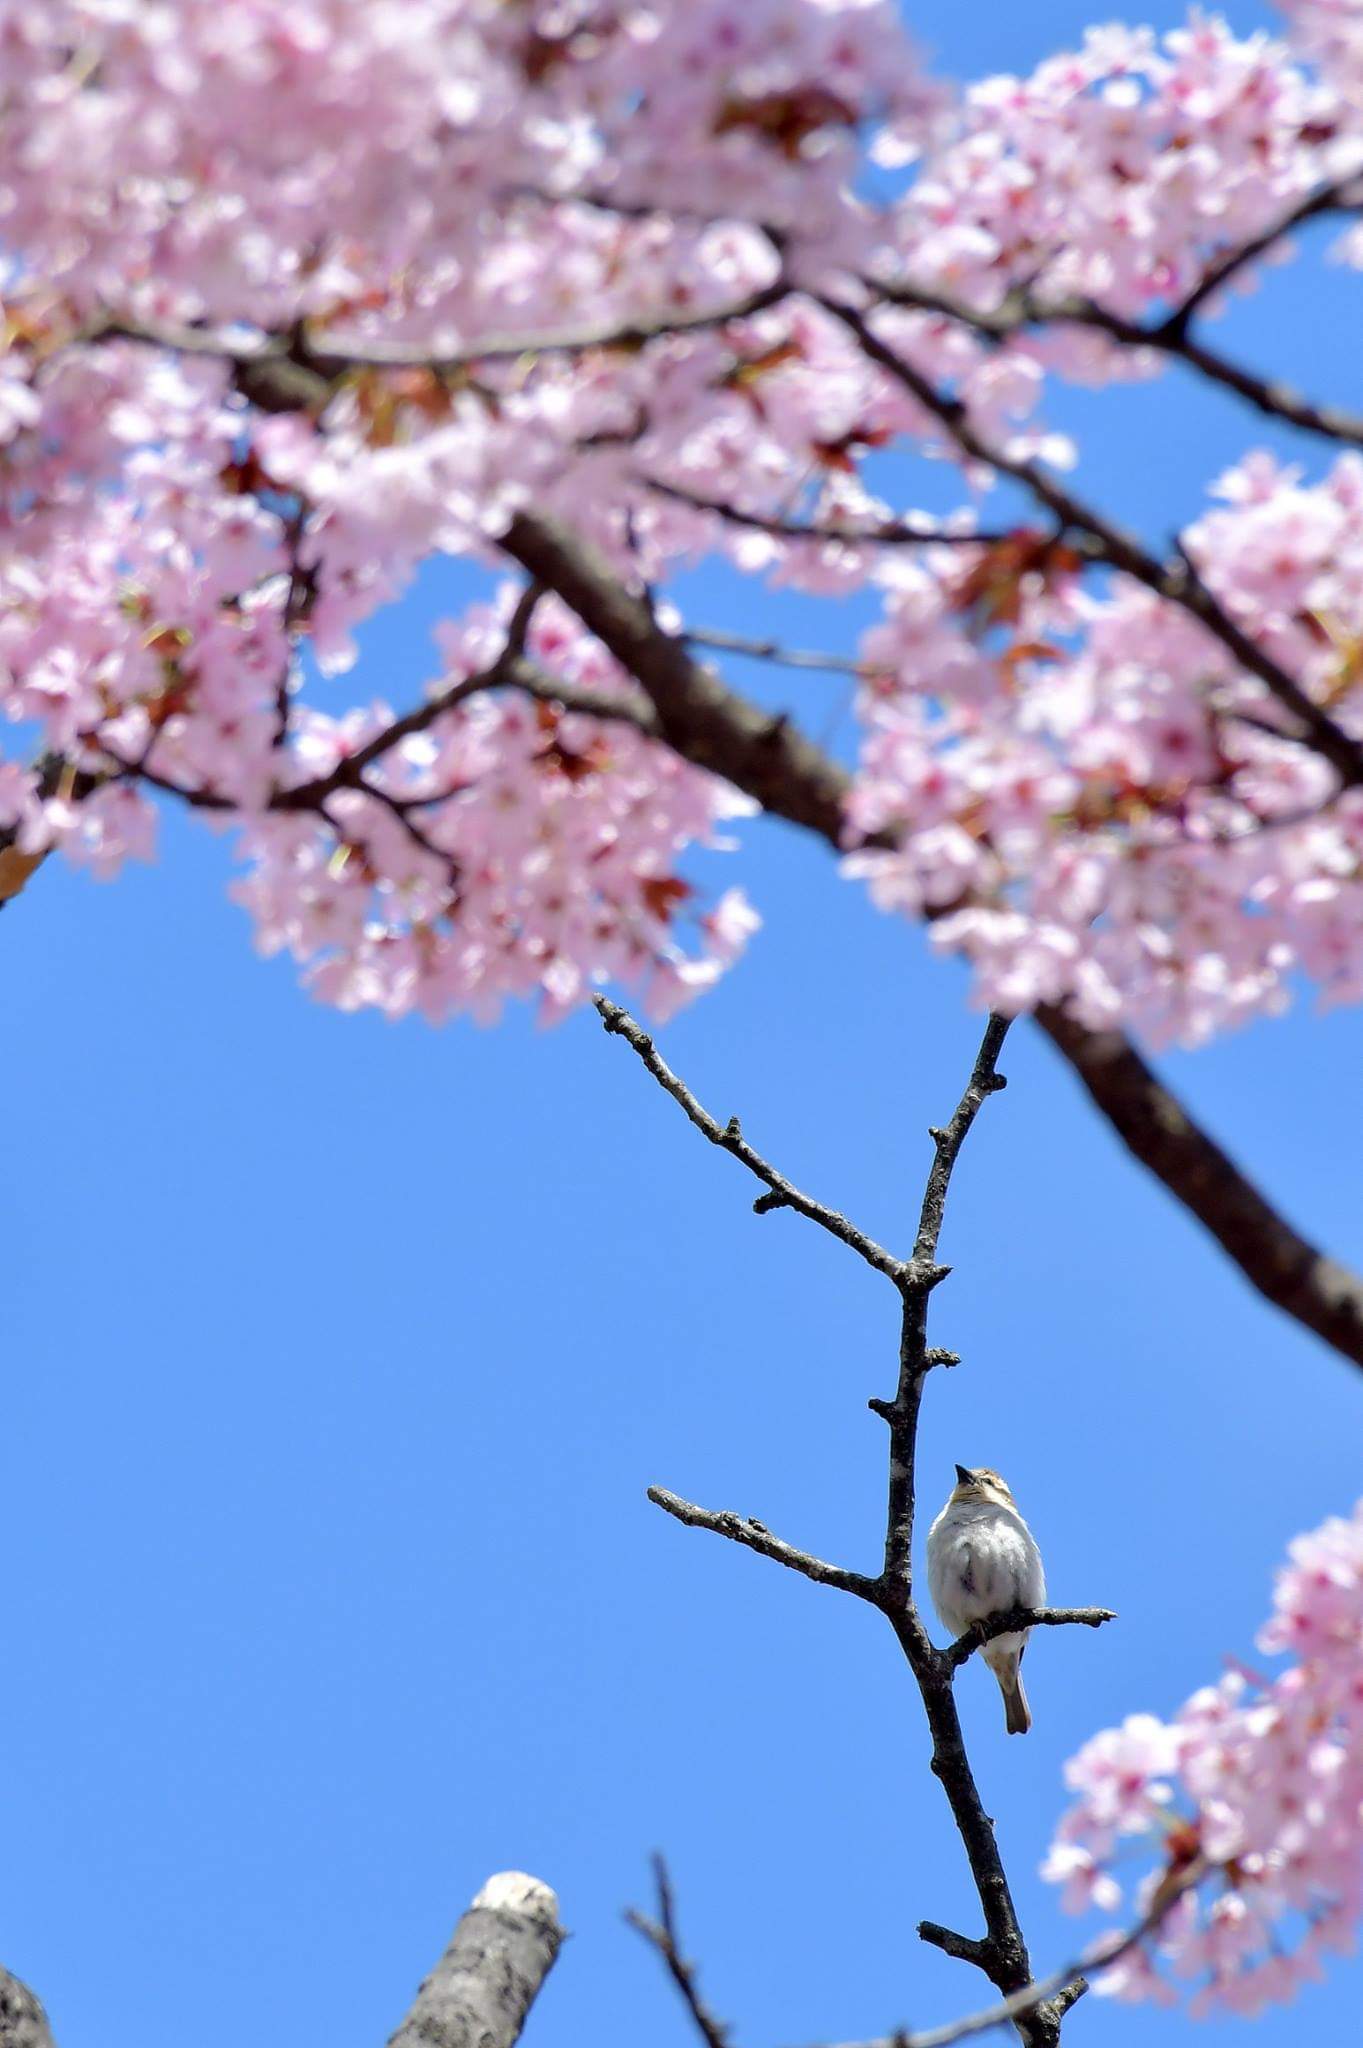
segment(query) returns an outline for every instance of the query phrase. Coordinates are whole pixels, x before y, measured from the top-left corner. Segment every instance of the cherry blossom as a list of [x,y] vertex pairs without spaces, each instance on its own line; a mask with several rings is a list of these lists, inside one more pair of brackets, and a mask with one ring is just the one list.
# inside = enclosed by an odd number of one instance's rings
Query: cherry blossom
[[1363,1776],[1358,1737],[1363,1722],[1363,1502],[1349,1519],[1336,1517],[1292,1543],[1258,1647],[1294,1660],[1274,1678],[1235,1670],[1193,1696],[1169,1723],[1143,1713],[1093,1738],[1065,1769],[1076,1800],[1062,1821],[1045,1869],[1072,1910],[1117,1908],[1133,1851],[1147,1866],[1135,1885],[1137,1910],[1154,1924],[1145,1943],[1128,1949],[1098,1981],[1098,1990],[1127,1999],[1171,2003],[1190,1985],[1192,2012],[1252,2014],[1287,1999],[1322,1970],[1327,1956],[1351,1949],[1363,1904],[1363,1854],[1357,1833]]
[[[1177,315],[1227,263],[1233,289],[1253,281],[1305,208],[1356,215],[1363,192],[1355,10],[1316,2],[1285,8],[1285,43],[1197,13],[1170,35],[1106,26],[1032,73],[948,88],[925,71],[890,0],[524,0],[0,1],[0,699],[11,724],[5,825],[31,853],[56,845],[103,876],[151,852],[155,807],[177,801],[233,833],[261,946],[293,953],[326,1000],[436,1016],[530,994],[554,1017],[607,977],[639,977],[659,1010],[707,987],[739,956],[757,917],[736,882],[712,893],[688,855],[751,805],[665,744],[645,694],[561,602],[537,603],[516,678],[489,677],[517,611],[501,541],[521,511],[558,518],[669,622],[668,579],[703,557],[830,602],[868,592],[882,616],[862,637],[861,741],[844,827],[847,873],[972,961],[979,997],[1009,1011],[1060,1002],[1082,1020],[1192,1042],[1283,1005],[1303,976],[1330,1002],[1363,994],[1363,801],[1340,751],[1363,734],[1363,471],[1355,454],[1290,472],[1250,447],[1180,540],[1228,625],[1218,633],[1166,577],[1132,574],[1091,523],[990,517],[995,484],[1059,472],[1077,453],[1044,416],[1053,379],[1103,383],[1156,373],[1184,331]],[[442,631],[436,675],[364,682],[363,627],[441,556],[484,577],[483,596]],[[956,509],[931,520],[897,482],[915,455],[954,479]],[[1341,744],[1323,752],[1290,709],[1294,693],[1324,710]]]

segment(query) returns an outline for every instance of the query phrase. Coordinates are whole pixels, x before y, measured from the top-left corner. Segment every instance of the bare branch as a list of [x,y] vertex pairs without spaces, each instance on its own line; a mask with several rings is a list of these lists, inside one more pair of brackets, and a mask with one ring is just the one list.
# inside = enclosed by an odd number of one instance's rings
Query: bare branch
[[1115,1611],[1102,1608],[1017,1608],[976,1623],[950,1646],[944,1654],[953,1671],[963,1665],[975,1651],[1000,1635],[1023,1631],[1038,1626],[1082,1626],[1097,1628],[1117,1617]]
[[674,1897],[669,1873],[664,1858],[660,1854],[653,1859],[659,1918],[653,1920],[633,1909],[627,1911],[626,1918],[658,1951],[684,2002],[705,2048],[729,2048],[729,2029],[713,2014],[699,1994],[695,1965],[685,1959],[681,1951],[676,1923]]
[[559,1951],[565,1934],[557,1919],[557,1896],[548,1886],[522,1873],[507,1871],[489,1879],[457,1925],[447,1950],[419,1991],[409,2013],[389,2041],[388,2048],[514,2048],[530,2008]]
[[[917,1650],[926,1650],[927,1640],[913,1613],[911,1575],[917,1417],[924,1378],[938,1359],[927,1343],[928,1289],[922,1288],[905,1294],[901,1335],[899,1380],[893,1403],[878,1403],[876,1410],[889,1423],[891,1432],[890,1471],[883,1581],[893,1606],[901,1603],[914,1628]],[[914,1271],[940,1279],[948,1270],[937,1265],[936,1257],[951,1175],[962,1146],[984,1101],[1007,1084],[995,1068],[1008,1028],[1008,1020],[990,1016],[971,1075],[949,1124],[930,1133],[935,1149],[922,1200],[913,1258]],[[921,1655],[924,1671],[932,1661]]]
[[[596,998],[607,1029],[625,1036],[651,1073],[709,1141],[735,1152],[771,1190],[756,1206],[798,1206],[896,1281],[902,1304],[899,1380],[893,1404],[877,1404],[890,1423],[891,1440],[885,1567],[879,1579],[869,1580],[796,1550],[755,1521],[698,1507],[656,1487],[649,1496],[676,1518],[742,1544],[812,1580],[858,1596],[886,1613],[917,1682],[933,1739],[932,1768],[943,1785],[969,1861],[986,1921],[986,1938],[968,1949],[965,1936],[951,1938],[1004,1992],[1015,1993],[1030,1981],[1030,1963],[991,1823],[982,1805],[965,1750],[953,1693],[954,1661],[934,1648],[915,1606],[909,1562],[912,1539],[917,1419],[925,1377],[944,1354],[927,1343],[928,1302],[946,1270],[935,1262],[947,1190],[959,1151],[984,1101],[1003,1085],[995,1064],[1008,1026],[1003,1019],[990,1017],[967,1085],[948,1126],[933,1132],[934,1156],[924,1192],[913,1258],[899,1262],[869,1241],[845,1218],[800,1198],[742,1140],[736,1120],[722,1128],[660,1059],[651,1040],[618,1006]],[[1053,2048],[1059,2037],[1059,2016],[1040,2006],[1023,2021],[1022,2033],[1030,2048]]]
[[703,1529],[727,1538],[820,1584],[879,1605],[880,1581],[826,1562],[775,1537],[761,1522],[726,1511],[709,1510],[689,1502],[666,1489],[652,1485],[648,1490],[648,1499],[686,1526]]
[[711,1143],[732,1154],[770,1190],[753,1205],[757,1213],[767,1213],[776,1208],[789,1208],[820,1226],[901,1287],[907,1279],[905,1266],[840,1213],[806,1195],[789,1182],[744,1140],[736,1116],[722,1126],[663,1061],[650,1037],[625,1010],[599,994],[593,1000],[607,1032],[624,1038],[662,1088],[678,1103],[687,1117]]
[[[898,2030],[890,2035],[854,2043],[837,2044],[837,2048],[951,2048],[954,2043],[1047,2011],[1058,2021],[1088,1989],[1088,1973],[1109,1968],[1154,1933],[1178,1898],[1202,1880],[1207,1870],[1200,1860],[1160,1886],[1150,1909],[1138,1923],[1119,1936],[1104,1935],[1075,1960],[1013,1992],[998,2003],[940,2027],[919,2031]],[[920,1935],[953,1954],[958,1952],[952,1943],[968,1948],[963,1939],[926,1923],[919,1928]]]
[[935,1260],[951,1175],[963,1144],[986,1097],[1005,1088],[1007,1079],[996,1071],[996,1064],[1011,1020],[991,1014],[968,1084],[947,1127],[929,1131],[936,1151],[921,1206],[919,1227],[914,1250],[915,1262],[927,1264]]

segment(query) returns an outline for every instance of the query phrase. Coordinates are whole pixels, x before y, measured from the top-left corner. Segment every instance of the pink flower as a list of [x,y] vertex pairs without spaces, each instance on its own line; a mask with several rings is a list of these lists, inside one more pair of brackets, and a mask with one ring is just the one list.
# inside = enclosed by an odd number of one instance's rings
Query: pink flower
[[[1252,2013],[1287,1999],[1321,1968],[1321,1952],[1351,1944],[1363,1906],[1363,1760],[1356,1737],[1363,1686],[1363,1506],[1362,1502],[1351,1519],[1336,1518],[1295,1541],[1277,1587],[1274,1616],[1259,1638],[1264,1649],[1292,1651],[1298,1660],[1272,1680],[1236,1673],[1196,1694],[1167,1725],[1141,1715],[1092,1739],[1067,1767],[1067,1780],[1080,1796],[1062,1820],[1044,1875],[1064,1885],[1067,1907],[1113,1909],[1115,1886],[1108,1867],[1121,1834],[1143,1837],[1151,1860],[1139,1890],[1143,1913],[1163,1894],[1174,1900],[1148,1938],[1105,1973],[1098,1987],[1121,1997],[1169,2002],[1174,1993],[1157,1966],[1164,1961],[1178,1977],[1202,1980],[1190,2011]],[[1169,1890],[1190,1880],[1196,1889]]]

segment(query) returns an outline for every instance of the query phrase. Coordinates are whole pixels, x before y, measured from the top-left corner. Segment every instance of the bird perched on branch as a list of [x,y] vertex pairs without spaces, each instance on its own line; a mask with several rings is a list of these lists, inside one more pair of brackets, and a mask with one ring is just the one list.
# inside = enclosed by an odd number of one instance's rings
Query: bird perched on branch
[[[1044,1572],[1038,1546],[1019,1512],[1007,1482],[992,1468],[967,1468],[957,1464],[957,1484],[927,1538],[928,1584],[941,1623],[957,1638],[973,1625],[1016,1608],[1038,1608],[1045,1600]],[[1019,1671],[1029,1631],[999,1635],[981,1647],[981,1654],[997,1678],[1005,1702],[1007,1732],[1022,1733],[1031,1727],[1031,1717]]]

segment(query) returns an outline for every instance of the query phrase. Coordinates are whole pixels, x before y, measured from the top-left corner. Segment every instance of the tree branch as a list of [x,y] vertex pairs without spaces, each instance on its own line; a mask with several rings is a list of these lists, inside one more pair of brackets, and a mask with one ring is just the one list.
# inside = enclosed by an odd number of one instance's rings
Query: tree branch
[[838,674],[862,680],[877,672],[873,665],[831,653],[790,648],[772,639],[759,639],[722,630],[685,627],[680,636],[686,645],[731,653],[789,668]]
[[1066,529],[1088,537],[1096,556],[1199,621],[1244,670],[1255,676],[1298,723],[1316,751],[1335,769],[1346,788],[1363,784],[1363,745],[1342,729],[1284,668],[1241,628],[1183,559],[1172,565],[1160,561],[1130,535],[1067,488],[1054,474],[1033,460],[1012,457],[983,438],[971,424],[963,401],[944,393],[878,335],[860,308],[826,296],[819,302],[855,336],[864,353],[904,387],[927,412],[940,421],[963,453],[1020,483]]
[[[917,1420],[923,1382],[933,1363],[927,1341],[928,1289],[920,1288],[905,1293],[901,1326],[899,1379],[893,1403],[876,1406],[891,1431],[889,1494],[882,1582],[894,1600],[893,1614],[901,1605],[907,1620],[914,1622],[911,1570]],[[937,1266],[936,1257],[951,1176],[962,1145],[985,1099],[1007,1085],[995,1066],[1009,1026],[1006,1019],[990,1016],[968,1084],[947,1127],[930,1130],[935,1152],[923,1195],[913,1257],[914,1269],[943,1276],[948,1269]],[[926,1634],[918,1624],[911,1659],[916,1675],[931,1668]]]
[[514,2048],[529,2010],[557,1956],[565,1934],[557,1919],[557,1899],[551,1888],[520,1872],[505,1872],[489,1879],[459,1922],[444,1955],[422,1985],[407,2016],[390,2039],[387,2048]]
[[663,1856],[654,1857],[655,1882],[658,1902],[658,1919],[653,1920],[633,1909],[627,1911],[626,1918],[657,1950],[681,1996],[705,2048],[729,2048],[729,2030],[711,2011],[699,1993],[695,1966],[681,1952],[676,1924],[674,1897],[667,1865]]
[[650,490],[687,507],[776,538],[854,546],[866,545],[947,546],[991,545],[1007,537],[1007,529],[968,532],[921,522],[890,519],[859,527],[827,526],[747,511],[724,501],[704,497],[649,474],[639,479]]
[[905,1279],[904,1265],[841,1214],[797,1190],[743,1139],[736,1116],[722,1127],[660,1057],[652,1039],[624,1009],[599,994],[593,999],[608,1034],[620,1035],[632,1047],[655,1080],[679,1105],[688,1118],[710,1142],[733,1155],[770,1190],[753,1205],[756,1213],[765,1214],[776,1208],[789,1208],[819,1225],[899,1286]]
[[684,642],[661,628],[644,600],[626,589],[595,549],[578,541],[556,519],[523,511],[513,518],[499,545],[532,576],[554,590],[643,687],[657,714],[661,735],[683,757],[726,778],[761,804],[839,844],[846,777],[785,715],[773,715],[735,694],[687,652]]
[[706,330],[755,315],[779,303],[791,290],[788,281],[780,277],[731,304],[703,311],[662,313],[653,319],[627,320],[605,325],[484,337],[451,354],[417,346],[375,344],[330,337],[317,344],[304,329],[288,336],[269,335],[244,347],[206,329],[180,328],[158,322],[124,319],[113,313],[91,325],[76,338],[87,345],[106,340],[130,341],[183,354],[216,356],[250,372],[271,365],[299,368],[329,383],[360,370],[423,369],[442,379],[486,363],[544,354],[579,354],[601,349],[637,349],[654,340]]
[[1086,299],[1042,301],[1023,293],[992,311],[981,310],[937,292],[907,284],[884,285],[868,277],[866,286],[886,303],[930,313],[959,323],[991,344],[999,344],[1024,331],[1061,325],[1077,326],[1100,332],[1127,348],[1149,350],[1185,364],[1209,382],[1230,390],[1260,413],[1342,445],[1363,446],[1363,416],[1342,407],[1312,401],[1283,382],[1255,372],[1206,344],[1173,316],[1151,328]]
[[[1153,1903],[1141,1920],[1119,1936],[1106,1935],[1090,1945],[1080,1957],[1044,1977],[1019,1988],[996,2004],[936,2028],[920,2031],[896,2030],[893,2034],[862,2042],[837,2044],[837,2048],[952,2048],[952,2044],[1048,2009],[1061,2018],[1088,1989],[1088,1972],[1109,1968],[1151,1935],[1161,1924],[1177,1899],[1203,1879],[1206,1871],[1197,1863],[1160,1886]],[[962,1938],[924,1922],[918,1932],[953,1954],[969,1946]]]
[[815,1583],[843,1591],[876,1605],[880,1605],[880,1582],[806,1553],[774,1536],[761,1522],[726,1511],[709,1510],[687,1501],[667,1489],[652,1485],[647,1492],[648,1499],[684,1525],[718,1534],[792,1570]]
[[1224,1149],[1204,1130],[1120,1033],[1088,1030],[1057,1006],[1042,1005],[1035,1014],[1037,1023],[1068,1063],[1123,1143],[1203,1224],[1260,1294],[1356,1365],[1363,1365],[1363,1277],[1304,1238],[1265,1198]]
[[1097,1628],[1117,1617],[1115,1611],[1096,1607],[1074,1608],[1028,1608],[1020,1607],[975,1623],[943,1653],[952,1670],[960,1668],[975,1651],[1002,1634],[1018,1632],[1037,1626],[1065,1626],[1078,1625]]
[[[985,1918],[986,1935],[978,1941],[936,1930],[942,1945],[974,1962],[1003,1992],[1016,1993],[1030,1982],[1030,1962],[994,1834],[971,1772],[955,1704],[952,1682],[961,1657],[934,1648],[914,1603],[911,1570],[917,1420],[924,1381],[944,1354],[927,1344],[928,1307],[935,1288],[948,1272],[936,1259],[949,1183],[962,1146],[984,1101],[1004,1085],[995,1064],[1008,1027],[1005,1020],[991,1016],[965,1090],[948,1125],[932,1132],[935,1153],[926,1181],[912,1258],[898,1261],[870,1243],[846,1218],[804,1201],[804,1209],[875,1267],[893,1276],[902,1303],[898,1385],[893,1403],[873,1403],[891,1426],[884,1571],[875,1581],[831,1565],[777,1539],[760,1522],[697,1507],[660,1488],[650,1489],[650,1498],[681,1522],[725,1536],[820,1584],[854,1594],[886,1614],[917,1682],[933,1740],[932,1768],[943,1786],[968,1859]],[[791,1207],[793,1194],[762,1158],[743,1147],[736,1122],[723,1129],[658,1057],[651,1040],[617,1006],[596,998],[607,1028],[625,1035],[653,1075],[709,1141],[732,1150]],[[1061,2009],[1034,2002],[1020,2029],[1029,2048],[1053,2048],[1059,2037]],[[757,1209],[770,1205],[771,1195],[760,1198]]]
[[[559,595],[641,684],[658,712],[661,734],[677,752],[736,784],[770,813],[809,830],[840,852],[847,776],[841,767],[797,729],[788,716],[774,718],[725,685],[658,624],[644,604],[627,590],[599,554],[545,515],[520,514],[502,545]],[[1326,1256],[1282,1217],[1120,1033],[1092,1031],[1053,1006],[1041,1006],[1035,1016],[1133,1154],[1217,1240],[1257,1291],[1316,1333],[1355,1365],[1363,1366],[1363,1278]]]
[[1164,318],[1151,327],[1111,311],[1090,298],[1045,301],[1024,290],[1012,293],[993,311],[980,310],[931,289],[867,278],[867,286],[887,303],[911,307],[959,322],[986,340],[998,343],[1026,329],[1062,324],[1092,328],[1129,348],[1148,349],[1184,363],[1209,381],[1232,391],[1261,413],[1340,444],[1363,446],[1363,416],[1341,407],[1313,402],[1278,380],[1257,374],[1192,335],[1192,319],[1236,274],[1309,219],[1333,212],[1356,213],[1363,209],[1357,174],[1318,189],[1259,235],[1229,251],[1209,267],[1195,288]]
[[[657,716],[657,734],[684,757],[728,779],[770,813],[812,831],[840,851],[847,775],[784,715],[773,716],[725,686],[658,625],[646,605],[626,590],[597,552],[542,515],[521,513],[501,544],[564,600],[644,688]],[[1119,1033],[1091,1031],[1049,1006],[1040,1007],[1036,1020],[1071,1065],[1096,1104],[1132,1152],[1223,1247],[1255,1289],[1351,1361],[1363,1367],[1363,1278],[1326,1256],[1279,1214]],[[192,331],[144,330],[136,338],[192,353],[227,355],[242,392],[265,411],[323,404],[333,388],[326,379],[288,358],[282,337],[270,358],[233,356],[216,337]],[[0,860],[14,853],[14,832],[0,830]],[[23,884],[0,873],[0,904]],[[1342,204],[1336,195],[1319,195],[1318,214]]]
[[1243,268],[1269,251],[1278,241],[1312,219],[1335,213],[1357,213],[1360,208],[1358,173],[1319,186],[1259,234],[1232,249],[1208,267],[1198,284],[1169,316],[1164,325],[1172,331],[1185,330],[1196,313]]

